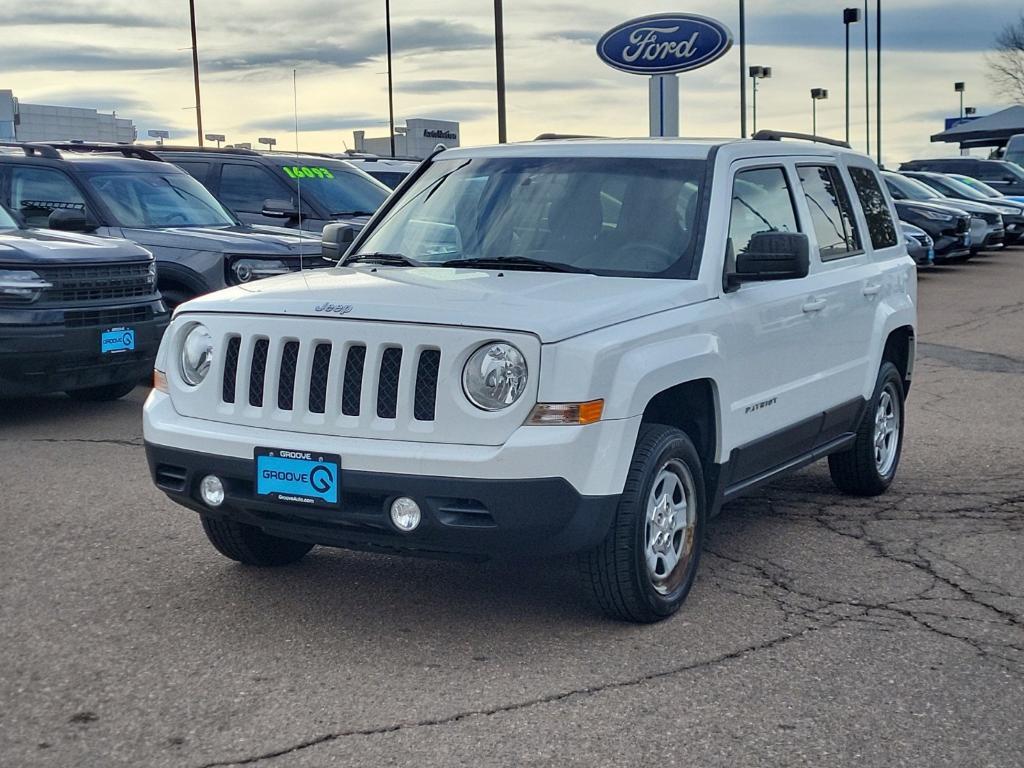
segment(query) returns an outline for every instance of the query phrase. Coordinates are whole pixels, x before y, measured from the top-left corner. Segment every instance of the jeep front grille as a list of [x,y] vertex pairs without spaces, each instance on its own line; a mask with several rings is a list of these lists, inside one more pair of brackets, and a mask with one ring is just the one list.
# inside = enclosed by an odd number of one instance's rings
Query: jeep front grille
[[[273,385],[277,395],[269,394],[279,411],[290,412],[301,408],[311,414],[338,415],[357,417],[368,412],[383,420],[396,420],[404,414],[420,422],[434,422],[441,355],[439,348],[419,349],[412,382],[403,382],[403,347],[383,344],[371,388],[363,387],[366,373],[367,346],[360,343],[337,344],[325,341],[312,342],[312,354],[302,348],[307,342],[286,340],[272,352],[268,337],[255,337],[249,340],[250,352],[246,363],[243,354],[244,340],[235,334],[228,339],[222,363],[221,401],[233,405],[237,387],[248,393],[248,405],[264,408],[266,391]],[[337,377],[337,403],[327,400],[333,377]],[[340,366],[331,366],[334,360],[344,361]],[[367,395],[375,401],[370,403],[363,402]],[[403,402],[403,392],[410,402]],[[301,393],[308,394],[303,403]]]

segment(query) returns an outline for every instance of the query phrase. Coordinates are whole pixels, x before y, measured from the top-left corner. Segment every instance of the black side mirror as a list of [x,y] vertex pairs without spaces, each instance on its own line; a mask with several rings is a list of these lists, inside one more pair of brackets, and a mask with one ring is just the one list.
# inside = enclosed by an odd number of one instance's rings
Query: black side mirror
[[322,235],[322,255],[324,259],[334,262],[338,262],[354,241],[357,229],[350,225],[339,221],[325,225]]
[[268,199],[264,201],[261,213],[265,216],[275,218],[293,219],[299,217],[299,212],[296,206],[290,200],[274,199]]
[[735,265],[726,274],[726,289],[734,289],[744,282],[795,279],[806,277],[809,271],[809,241],[806,234],[768,231],[754,234],[745,250],[734,256]]
[[55,230],[77,232],[85,232],[95,228],[90,226],[84,211],[75,209],[57,209],[52,211],[49,215],[47,224],[48,228]]

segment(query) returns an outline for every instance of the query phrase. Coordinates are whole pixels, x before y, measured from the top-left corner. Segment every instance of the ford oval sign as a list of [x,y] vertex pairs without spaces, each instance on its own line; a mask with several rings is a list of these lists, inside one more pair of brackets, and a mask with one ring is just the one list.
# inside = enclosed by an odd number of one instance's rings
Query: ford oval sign
[[704,16],[680,13],[652,15],[628,21],[610,30],[601,37],[597,44],[597,52],[600,58],[614,68],[635,74],[660,75],[689,71],[706,65],[724,55],[732,45],[732,33],[720,22]]

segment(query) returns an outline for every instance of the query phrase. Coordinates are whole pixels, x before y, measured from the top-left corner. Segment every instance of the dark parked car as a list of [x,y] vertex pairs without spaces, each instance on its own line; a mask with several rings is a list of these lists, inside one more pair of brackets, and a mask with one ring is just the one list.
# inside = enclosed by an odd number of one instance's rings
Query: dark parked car
[[896,199],[895,206],[900,220],[913,225],[925,231],[933,239],[934,263],[961,261],[971,258],[970,239],[971,218],[967,213],[928,203]]
[[966,212],[972,219],[970,230],[971,234],[970,245],[972,252],[977,253],[983,249],[1002,245],[1005,233],[1001,215],[990,206],[970,201],[956,200],[944,197],[930,187],[917,180],[899,173],[883,172],[883,177],[892,197],[897,201],[904,200],[930,203],[954,212]]
[[1007,195],[1024,195],[1024,169],[1012,162],[965,157],[907,161],[900,166],[900,171],[928,171],[940,173],[959,173],[981,180]]
[[319,235],[327,222],[344,221],[357,230],[362,228],[392,190],[345,161],[326,155],[267,152],[231,148],[165,147],[154,150],[158,155],[190,173],[244,222],[306,230]]
[[[5,207],[0,206],[0,397],[32,395],[63,391],[75,399],[112,400],[128,394],[143,376],[151,371],[158,345],[170,317],[156,289],[156,270],[152,254],[128,241],[24,227]],[[52,214],[58,219],[65,211]]]
[[900,221],[908,253],[919,267],[932,265],[934,261],[934,242],[925,230],[906,222]]
[[130,239],[151,251],[156,258],[159,286],[166,302],[172,306],[199,295],[231,285],[304,268],[331,266],[322,258],[319,237],[278,228],[261,228],[244,225],[196,180],[176,166],[141,148],[128,145],[72,144],[0,144],[0,191],[4,203],[24,217],[28,224]]
[[398,159],[378,157],[346,157],[347,162],[381,182],[391,189],[397,188],[400,183],[420,165],[419,161],[408,159]]
[[919,171],[903,171],[903,175],[916,179],[928,186],[944,197],[959,201],[979,202],[990,206],[1002,215],[1005,231],[1005,242],[1010,244],[1015,243],[1024,235],[1024,204],[1001,197],[993,198],[950,175]]

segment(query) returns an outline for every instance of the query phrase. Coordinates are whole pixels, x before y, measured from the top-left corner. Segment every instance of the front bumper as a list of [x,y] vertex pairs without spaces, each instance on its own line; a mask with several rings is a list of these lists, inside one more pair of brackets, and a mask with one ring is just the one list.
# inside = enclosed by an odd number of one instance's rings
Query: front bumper
[[[80,389],[138,380],[151,371],[161,338],[169,322],[169,316],[161,301],[155,301],[147,310],[146,319],[97,325],[70,326],[64,320],[65,312],[5,311],[0,315],[0,396],[21,396]],[[100,350],[100,335],[108,327],[131,327],[135,333],[135,348],[131,351],[104,354]],[[51,319],[58,319],[55,324],[34,324]]]
[[[254,494],[255,461],[166,447],[146,442],[147,456],[154,484],[176,502],[199,513],[258,527],[270,535],[342,548],[430,555],[489,557],[505,555],[545,556],[591,549],[602,540],[611,526],[620,496],[582,496],[564,478],[477,479],[348,470],[342,454],[339,506],[314,508],[264,499]],[[416,530],[405,534],[391,525],[388,511],[394,498],[407,495],[419,503],[424,517]],[[204,505],[197,494],[200,481],[209,473],[220,477],[225,487],[225,502],[215,510]]]

